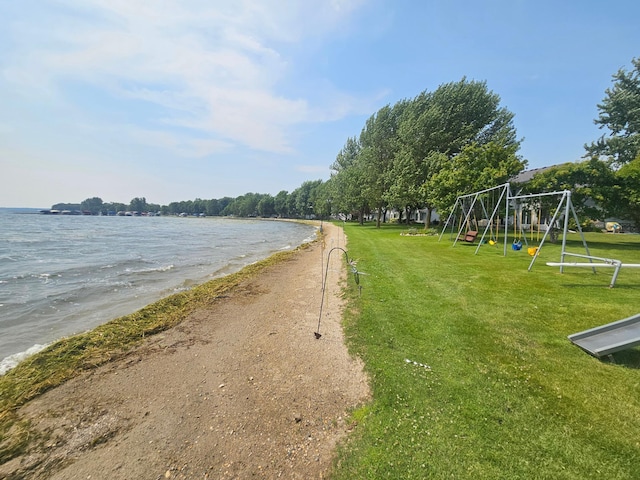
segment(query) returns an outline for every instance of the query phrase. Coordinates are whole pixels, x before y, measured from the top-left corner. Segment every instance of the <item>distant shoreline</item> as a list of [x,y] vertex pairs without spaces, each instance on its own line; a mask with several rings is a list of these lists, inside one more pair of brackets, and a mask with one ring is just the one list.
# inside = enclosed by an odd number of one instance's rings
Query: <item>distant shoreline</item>
[[21,207],[0,207],[0,214],[5,213],[21,214],[25,214],[36,213],[37,214],[46,209],[41,208]]

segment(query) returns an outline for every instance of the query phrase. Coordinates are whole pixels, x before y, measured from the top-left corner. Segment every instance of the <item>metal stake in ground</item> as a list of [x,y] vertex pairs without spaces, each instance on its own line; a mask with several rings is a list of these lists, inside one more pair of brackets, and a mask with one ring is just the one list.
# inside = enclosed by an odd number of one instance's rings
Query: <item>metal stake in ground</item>
[[349,260],[349,257],[347,251],[340,247],[333,247],[328,253],[326,267],[324,277],[322,283],[322,289],[321,302],[318,323],[316,331],[314,333],[316,339],[321,338],[320,329],[324,299],[325,292],[331,253],[335,250],[341,250],[344,254],[347,262],[351,267],[354,278],[357,285],[359,285],[359,275],[363,273],[357,271],[356,264],[353,260]]

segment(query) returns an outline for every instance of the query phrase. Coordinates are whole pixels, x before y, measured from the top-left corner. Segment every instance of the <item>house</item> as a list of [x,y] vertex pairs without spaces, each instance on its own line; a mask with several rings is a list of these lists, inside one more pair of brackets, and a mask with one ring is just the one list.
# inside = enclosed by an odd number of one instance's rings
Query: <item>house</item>
[[[421,209],[413,210],[410,216],[410,222],[415,223],[420,223],[424,224],[426,219],[427,211],[426,207]],[[400,211],[395,209],[391,209],[386,211],[384,222],[398,222],[400,219]],[[435,210],[432,210],[431,215],[431,224],[439,222],[440,218],[438,214]],[[406,222],[406,218],[403,211],[402,220]]]

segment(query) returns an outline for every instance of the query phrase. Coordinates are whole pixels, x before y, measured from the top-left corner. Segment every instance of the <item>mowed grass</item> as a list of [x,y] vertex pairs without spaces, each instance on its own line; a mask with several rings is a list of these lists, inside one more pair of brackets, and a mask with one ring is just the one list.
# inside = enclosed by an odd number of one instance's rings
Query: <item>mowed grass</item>
[[[352,437],[340,450],[334,479],[374,478],[575,479],[594,478],[623,479],[640,478],[640,350],[636,348],[599,361],[569,342],[567,335],[640,313],[640,269],[622,269],[614,289],[608,288],[613,269],[600,269],[596,275],[589,268],[567,268],[561,275],[558,268],[544,265],[548,261],[560,261],[560,244],[546,243],[531,272],[527,271],[531,258],[525,250],[503,254],[503,247],[484,245],[475,256],[475,246],[459,243],[454,247],[446,234],[440,243],[437,236],[400,236],[407,227],[345,225],[349,256],[357,260],[358,269],[368,274],[361,277],[361,295],[356,288],[347,289],[350,300],[344,326],[350,348],[364,360],[373,391],[373,401],[351,414],[357,426]],[[585,234],[592,255],[619,259],[627,263],[640,263],[640,235]],[[586,253],[578,234],[568,234],[567,251]]]

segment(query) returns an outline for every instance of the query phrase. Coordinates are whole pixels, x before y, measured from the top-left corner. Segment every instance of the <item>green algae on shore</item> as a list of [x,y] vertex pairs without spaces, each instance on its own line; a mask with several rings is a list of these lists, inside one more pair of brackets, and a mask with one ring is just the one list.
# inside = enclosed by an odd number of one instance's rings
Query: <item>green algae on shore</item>
[[30,443],[37,440],[31,433],[28,422],[24,421],[18,413],[18,409],[28,401],[78,375],[124,355],[147,337],[169,329],[179,324],[196,310],[214,302],[237,287],[241,282],[254,277],[268,267],[288,260],[295,252],[307,248],[310,244],[304,244],[293,250],[278,252],[263,260],[247,266],[235,273],[206,282],[189,290],[171,295],[130,314],[117,318],[90,331],[60,340],[38,353],[28,358],[0,378],[0,465],[21,454]]

